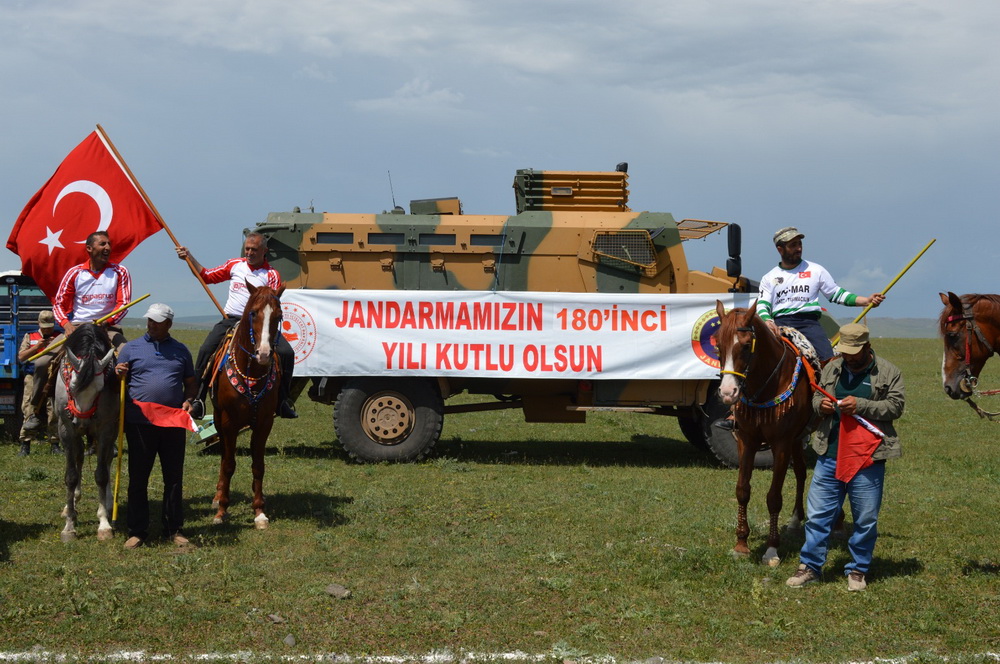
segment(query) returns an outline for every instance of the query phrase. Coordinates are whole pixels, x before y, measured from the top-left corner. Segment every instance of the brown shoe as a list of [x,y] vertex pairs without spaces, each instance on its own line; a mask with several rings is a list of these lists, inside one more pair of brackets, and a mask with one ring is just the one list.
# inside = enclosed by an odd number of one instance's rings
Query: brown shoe
[[170,540],[175,546],[183,548],[196,548],[196,545],[192,544],[189,539],[182,534],[178,532],[171,536]]
[[786,581],[786,585],[790,587],[801,587],[805,585],[816,581],[819,579],[819,575],[805,564],[800,564],[798,569],[795,574]]
[[128,550],[133,550],[138,548],[142,546],[144,542],[142,538],[135,536],[131,536],[124,544],[124,548]]
[[865,576],[863,573],[856,571],[852,571],[847,575],[848,585],[848,591],[864,591],[867,586]]

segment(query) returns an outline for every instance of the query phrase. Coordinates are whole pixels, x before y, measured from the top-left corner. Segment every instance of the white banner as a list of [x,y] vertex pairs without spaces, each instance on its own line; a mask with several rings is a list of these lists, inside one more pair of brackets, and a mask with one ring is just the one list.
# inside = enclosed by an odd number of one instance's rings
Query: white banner
[[295,350],[295,376],[450,376],[601,379],[691,379],[717,377],[718,359],[710,338],[718,326],[715,301],[720,298],[727,308],[750,305],[750,294],[667,295],[661,294],[593,294],[533,292],[304,290],[292,289],[283,293],[283,334]]

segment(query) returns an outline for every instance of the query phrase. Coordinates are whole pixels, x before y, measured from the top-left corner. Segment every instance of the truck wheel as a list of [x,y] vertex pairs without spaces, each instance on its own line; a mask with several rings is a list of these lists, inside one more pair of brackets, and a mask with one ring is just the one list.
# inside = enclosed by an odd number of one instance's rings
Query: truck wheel
[[348,381],[340,392],[334,406],[334,428],[339,441],[351,457],[363,461],[414,461],[424,458],[440,437],[443,419],[443,401],[436,386],[430,381],[418,379],[357,378]]
[[[728,468],[739,468],[739,459],[737,442],[732,432],[713,426],[714,422],[728,416],[730,408],[723,403],[718,395],[718,381],[714,381],[709,387],[708,396],[702,408],[704,415],[698,417],[700,424],[705,447],[712,453],[715,458]],[[773,464],[773,456],[769,449],[755,454],[754,468],[771,468]]]

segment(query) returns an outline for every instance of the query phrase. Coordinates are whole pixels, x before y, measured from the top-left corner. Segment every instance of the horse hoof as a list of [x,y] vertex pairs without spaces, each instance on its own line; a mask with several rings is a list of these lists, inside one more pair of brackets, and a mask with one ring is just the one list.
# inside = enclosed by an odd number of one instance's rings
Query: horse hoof
[[762,557],[762,562],[770,567],[777,567],[780,563],[780,558],[775,547],[768,547],[768,548]]
[[213,524],[216,525],[220,525],[225,523],[228,517],[222,516],[223,517],[217,516],[213,518]]
[[99,529],[97,535],[97,539],[100,541],[107,541],[113,539],[113,529]]
[[749,555],[749,551],[741,551],[734,548],[731,552],[732,557],[736,559],[746,559]]
[[267,529],[269,523],[269,519],[265,515],[261,514],[254,518],[254,525],[257,530],[262,530]]
[[60,534],[60,538],[63,543],[67,543],[72,542],[77,540],[77,533],[74,531],[62,531]]

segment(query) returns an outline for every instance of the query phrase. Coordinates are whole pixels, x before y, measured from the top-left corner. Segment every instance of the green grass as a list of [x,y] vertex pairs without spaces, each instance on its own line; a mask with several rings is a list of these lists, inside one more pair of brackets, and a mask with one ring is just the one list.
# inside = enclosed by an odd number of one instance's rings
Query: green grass
[[[756,473],[750,511],[754,559],[734,560],[729,553],[735,541],[735,471],[721,469],[684,441],[673,419],[611,412],[592,415],[589,425],[525,425],[514,410],[448,416],[435,457],[413,465],[353,465],[335,446],[330,407],[299,400],[300,420],[277,422],[271,438],[265,483],[271,527],[262,533],[252,530],[246,440],[241,440],[230,524],[212,527],[211,498],[218,472],[218,458],[189,447],[185,480],[188,533],[201,548],[181,555],[165,544],[126,553],[120,536],[110,543],[96,541],[92,488],[86,485],[80,541],[69,545],[59,543],[62,459],[41,453],[18,459],[15,445],[0,446],[0,619],[2,652],[43,650],[95,657],[124,649],[183,656],[212,652],[288,656],[514,652],[549,655],[553,661],[610,655],[618,660],[779,661],[830,662],[908,656],[914,661],[978,661],[977,654],[1000,651],[1000,556],[996,531],[1000,476],[996,425],[978,420],[967,406],[946,399],[940,387],[939,341],[879,339],[875,348],[902,367],[907,384],[907,411],[899,426],[905,457],[890,462],[876,558],[867,593],[848,594],[840,571],[848,556],[843,541],[834,542],[824,583],[788,590],[783,581],[794,571],[802,534],[787,533],[778,569],[758,565],[767,519],[763,498],[771,473]],[[337,600],[324,590],[334,582],[348,587],[352,597]],[[195,348],[201,332],[177,334]],[[153,505],[161,489],[154,472]]]

